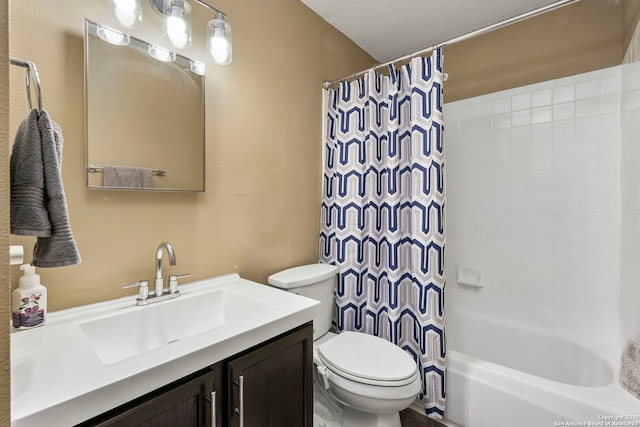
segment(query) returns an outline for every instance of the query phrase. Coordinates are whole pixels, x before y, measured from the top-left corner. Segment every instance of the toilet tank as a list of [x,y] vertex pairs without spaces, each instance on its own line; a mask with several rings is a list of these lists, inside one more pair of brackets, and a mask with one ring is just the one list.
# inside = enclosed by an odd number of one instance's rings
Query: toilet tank
[[268,283],[273,286],[307,297],[320,301],[321,305],[321,314],[313,320],[313,339],[315,340],[330,330],[334,308],[334,291],[337,279],[338,267],[327,264],[311,264],[309,265],[299,266],[282,271],[269,276]]

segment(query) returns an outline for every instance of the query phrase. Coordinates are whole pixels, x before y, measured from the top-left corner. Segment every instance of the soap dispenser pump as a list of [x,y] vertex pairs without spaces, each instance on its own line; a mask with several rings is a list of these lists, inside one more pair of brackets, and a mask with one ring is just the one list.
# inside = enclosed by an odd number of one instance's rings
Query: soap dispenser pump
[[19,279],[19,287],[12,292],[12,312],[13,328],[22,329],[32,328],[44,324],[47,310],[47,290],[40,282],[40,276],[35,273],[35,267],[28,264],[24,264],[19,268],[24,271],[24,275]]

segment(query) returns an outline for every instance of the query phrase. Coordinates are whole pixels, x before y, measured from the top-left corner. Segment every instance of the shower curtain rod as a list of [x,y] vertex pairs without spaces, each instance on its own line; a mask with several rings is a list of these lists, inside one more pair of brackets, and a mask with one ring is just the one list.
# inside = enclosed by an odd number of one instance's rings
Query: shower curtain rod
[[383,63],[377,64],[367,69],[333,81],[324,81],[322,85],[323,89],[329,89],[338,82],[345,80],[349,80],[365,74],[369,71],[385,67],[395,63],[407,60],[417,56],[420,56],[437,49],[460,42],[521,21],[562,7],[579,1],[581,0],[559,0],[557,2],[543,6],[528,12],[523,13],[496,23],[451,39],[391,60]]

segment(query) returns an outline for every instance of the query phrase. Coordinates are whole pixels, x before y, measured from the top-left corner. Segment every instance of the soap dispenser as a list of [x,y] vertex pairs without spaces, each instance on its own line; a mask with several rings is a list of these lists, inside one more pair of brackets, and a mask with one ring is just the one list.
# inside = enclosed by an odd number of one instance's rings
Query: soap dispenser
[[24,275],[19,279],[19,287],[12,292],[12,311],[13,327],[19,329],[25,329],[35,327],[44,324],[47,310],[47,291],[45,287],[40,284],[40,276],[35,273],[35,267],[28,264],[24,264],[19,268],[24,271]]

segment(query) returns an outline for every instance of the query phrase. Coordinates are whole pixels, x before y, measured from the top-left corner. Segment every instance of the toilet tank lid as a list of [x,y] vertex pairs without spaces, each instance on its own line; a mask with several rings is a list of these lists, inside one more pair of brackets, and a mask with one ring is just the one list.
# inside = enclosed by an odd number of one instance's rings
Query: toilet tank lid
[[274,274],[268,277],[268,284],[284,289],[290,289],[317,283],[336,275],[338,272],[338,267],[328,264],[318,263],[291,268]]

